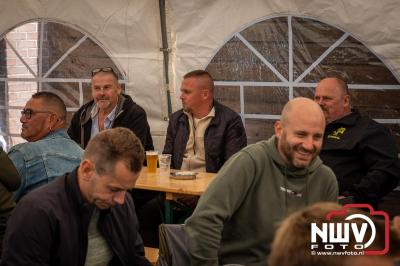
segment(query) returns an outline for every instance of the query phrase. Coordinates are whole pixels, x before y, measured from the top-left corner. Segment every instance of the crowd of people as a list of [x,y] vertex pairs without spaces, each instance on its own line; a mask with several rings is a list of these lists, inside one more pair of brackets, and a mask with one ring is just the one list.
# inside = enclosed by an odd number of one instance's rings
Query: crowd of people
[[[352,106],[350,93],[345,81],[335,77],[326,77],[317,84],[314,99],[299,97],[287,101],[274,128],[274,136],[249,146],[242,119],[236,112],[214,99],[214,82],[212,76],[204,70],[195,70],[184,75],[180,89],[182,108],[170,116],[163,153],[172,154],[171,167],[175,169],[216,173],[216,177],[201,197],[184,197],[177,200],[194,211],[183,226],[187,241],[184,245],[190,257],[190,265],[215,265],[236,264],[253,266],[266,265],[359,265],[390,262],[399,257],[400,230],[390,229],[391,246],[387,256],[365,258],[310,256],[310,224],[325,219],[327,213],[341,209],[337,202],[369,205],[378,210],[383,197],[396,188],[400,179],[400,163],[395,141],[386,127],[363,115]],[[1,265],[151,265],[144,255],[144,246],[157,246],[158,226],[161,222],[163,194],[135,189],[135,183],[145,162],[145,152],[154,148],[145,110],[128,95],[123,93],[116,74],[111,67],[92,69],[92,100],[81,107],[74,115],[67,130],[66,106],[59,96],[44,91],[33,94],[21,112],[21,135],[27,142],[10,147],[8,155],[1,149],[0,160],[0,239]],[[378,243],[373,247],[381,247],[383,243]]]

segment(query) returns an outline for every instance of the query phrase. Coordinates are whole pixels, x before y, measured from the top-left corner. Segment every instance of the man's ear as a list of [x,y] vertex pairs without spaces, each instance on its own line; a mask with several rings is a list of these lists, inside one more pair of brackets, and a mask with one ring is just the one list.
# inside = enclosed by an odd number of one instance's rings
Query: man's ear
[[203,98],[204,99],[208,99],[209,97],[210,91],[207,89],[202,89],[201,94]]
[[95,172],[95,166],[93,162],[88,159],[83,159],[80,164],[80,168],[82,176],[82,179],[86,181],[89,181],[92,177]]
[[57,128],[57,126],[60,121],[60,120],[57,114],[56,113],[52,113],[49,117],[49,128],[51,131],[56,128]]
[[348,94],[347,93],[344,97],[344,103],[345,107],[351,106],[350,105],[350,95]]
[[117,84],[118,90],[118,94],[121,94],[122,92],[122,88],[120,84],[118,82]]
[[282,132],[282,122],[278,120],[279,121],[276,121],[274,125],[275,135],[276,135],[278,139],[280,139]]

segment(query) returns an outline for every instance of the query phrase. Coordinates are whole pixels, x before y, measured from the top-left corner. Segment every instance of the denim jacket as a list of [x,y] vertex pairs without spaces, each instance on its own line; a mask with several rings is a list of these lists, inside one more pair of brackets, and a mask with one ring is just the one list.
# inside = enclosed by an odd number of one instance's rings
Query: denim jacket
[[83,153],[81,147],[77,144],[67,135],[66,131],[64,129],[52,132],[40,140],[33,142],[29,142],[16,145],[10,149],[9,154],[10,159],[12,160],[21,177],[21,184],[18,190],[14,192],[15,199],[18,200],[30,191],[48,183],[55,178],[73,170],[80,163]]

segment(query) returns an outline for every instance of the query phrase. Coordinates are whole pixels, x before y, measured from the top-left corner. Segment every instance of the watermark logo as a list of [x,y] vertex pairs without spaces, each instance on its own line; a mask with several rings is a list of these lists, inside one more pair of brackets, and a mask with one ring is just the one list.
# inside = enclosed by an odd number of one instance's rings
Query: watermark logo
[[[346,204],[341,210],[328,213],[326,217],[326,222],[321,224],[311,223],[311,255],[361,255],[385,255],[389,250],[389,218],[386,212],[380,211],[375,211],[369,204]],[[369,247],[374,243],[377,235],[377,229],[372,219],[367,215],[359,213],[353,213],[349,215],[348,210],[349,208],[365,209],[369,212],[370,216],[376,216],[381,218],[385,221],[384,237],[385,244],[383,249],[379,250],[375,250]],[[342,221],[331,221],[335,217],[343,217]]]

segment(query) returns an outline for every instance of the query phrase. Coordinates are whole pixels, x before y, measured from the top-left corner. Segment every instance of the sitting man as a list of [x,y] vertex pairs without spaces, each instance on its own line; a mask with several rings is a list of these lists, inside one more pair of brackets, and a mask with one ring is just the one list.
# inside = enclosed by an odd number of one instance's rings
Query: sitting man
[[400,176],[400,165],[396,148],[396,144],[388,129],[382,125],[365,116],[361,116],[357,109],[351,109],[350,97],[347,85],[345,82],[337,78],[324,78],[317,86],[315,92],[315,100],[321,107],[324,113],[327,125],[325,131],[322,148],[320,156],[325,164],[331,167],[338,179],[340,196],[348,197],[347,202],[368,203],[377,208],[380,199],[395,188],[398,183]]
[[29,142],[16,145],[10,149],[9,156],[17,169],[21,177],[21,184],[14,196],[17,201],[28,192],[40,186],[47,184],[55,178],[74,169],[79,163],[81,159],[83,151],[65,132],[66,116],[66,106],[60,97],[52,93],[43,91],[34,94],[21,112],[20,122],[22,122],[21,137]]
[[141,238],[137,231],[138,227],[134,204],[127,190],[133,188],[140,173],[144,158],[144,152],[140,140],[128,129],[122,127],[103,131],[91,139],[84,153],[83,159],[77,169],[57,179],[53,182],[29,194],[20,201],[9,221],[4,242],[4,252],[0,265],[140,265],[151,265],[144,257],[144,249]]
[[[124,127],[130,129],[140,140],[145,150],[154,150],[154,148],[146,113],[142,107],[135,103],[129,95],[122,94],[122,89],[118,81],[118,77],[114,70],[110,67],[93,69],[91,73],[91,91],[93,99],[81,107],[73,116],[68,132],[69,136],[84,148],[85,148],[89,140],[104,129],[119,127]],[[132,195],[137,209],[143,209],[145,204],[152,199],[156,198],[159,193],[134,189]]]
[[212,77],[208,72],[201,70],[196,70],[186,74],[181,85],[181,97],[183,109],[178,111],[171,115],[167,131],[166,140],[163,153],[172,154],[171,168],[186,170],[200,171],[204,171],[216,173],[229,158],[235,153],[247,145],[247,140],[245,130],[240,117],[237,113],[213,99],[213,94],[214,86]]
[[89,140],[99,132],[105,129],[117,127],[125,127],[131,130],[141,141],[146,150],[154,150],[152,138],[150,133],[150,129],[144,109],[135,103],[130,96],[121,93],[122,89],[118,81],[118,76],[111,67],[92,69],[92,82],[91,89],[93,100],[83,105],[73,116],[68,132],[71,138],[81,145],[82,148],[85,148]]
[[7,153],[4,152],[0,146],[0,256],[2,252],[2,244],[6,228],[7,221],[15,207],[15,203],[12,192],[16,190],[20,185],[20,178],[19,174],[11,160],[8,158]]
[[232,263],[255,266],[265,265],[274,233],[275,225],[292,212],[315,202],[324,201],[337,201],[338,189],[336,178],[331,170],[322,163],[318,156],[322,143],[325,121],[323,114],[319,106],[310,99],[302,98],[297,98],[288,102],[283,109],[280,121],[275,122],[275,134],[267,141],[262,141],[245,148],[233,156],[225,164],[218,173],[216,177],[202,196],[192,216],[186,221],[185,230],[188,236],[188,246],[192,265],[220,265]]

